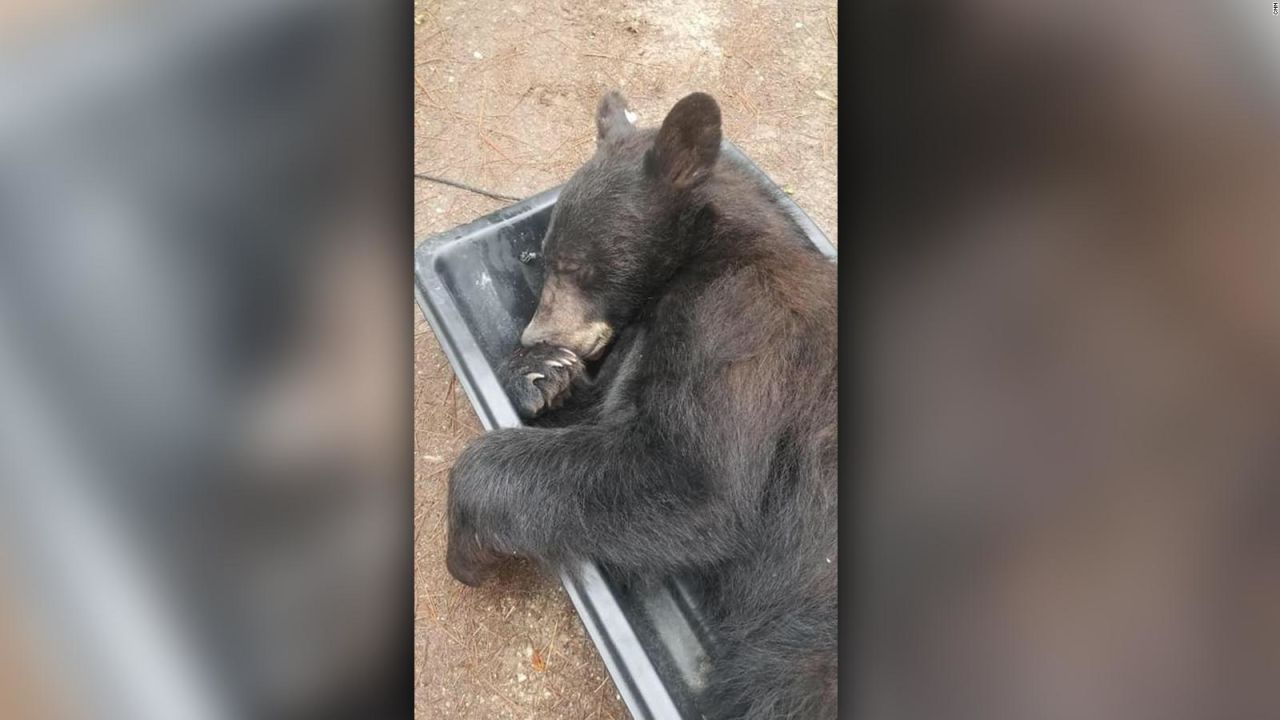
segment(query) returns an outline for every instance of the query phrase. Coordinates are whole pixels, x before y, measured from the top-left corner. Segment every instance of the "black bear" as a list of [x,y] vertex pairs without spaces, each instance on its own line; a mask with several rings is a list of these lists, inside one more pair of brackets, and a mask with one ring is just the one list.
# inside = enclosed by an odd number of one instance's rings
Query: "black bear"
[[718,643],[702,704],[707,718],[835,718],[837,710],[837,356],[836,266],[814,249],[794,220],[747,171],[721,155],[720,108],[710,96],[697,92],[677,102],[658,130],[634,127],[621,94],[610,92],[598,104],[596,154],[564,185],[542,244],[546,275],[539,305],[508,368],[508,393],[532,426],[488,432],[465,450],[450,474],[448,569],[462,583],[477,585],[503,556],[519,555],[550,564],[585,557],[641,578],[694,573],[705,580]]

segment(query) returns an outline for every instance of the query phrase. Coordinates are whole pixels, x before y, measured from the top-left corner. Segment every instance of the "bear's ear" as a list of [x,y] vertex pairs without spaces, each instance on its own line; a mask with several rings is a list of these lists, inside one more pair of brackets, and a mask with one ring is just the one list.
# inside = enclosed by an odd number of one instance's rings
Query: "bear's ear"
[[710,95],[699,92],[684,97],[674,106],[665,119],[656,137],[652,158],[654,170],[679,190],[695,186],[708,176],[717,159],[721,141],[721,116],[719,107]]
[[633,133],[636,129],[628,115],[626,99],[616,90],[612,90],[604,95],[601,99],[596,112],[597,140],[598,145],[610,140],[617,139]]

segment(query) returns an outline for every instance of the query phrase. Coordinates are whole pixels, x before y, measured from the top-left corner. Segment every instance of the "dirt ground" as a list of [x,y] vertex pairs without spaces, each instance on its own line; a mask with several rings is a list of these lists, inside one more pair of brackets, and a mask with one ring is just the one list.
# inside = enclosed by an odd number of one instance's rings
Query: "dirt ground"
[[[833,242],[837,242],[836,1],[803,4],[777,1],[687,0],[594,1],[519,0],[515,2],[415,0],[415,170],[511,196],[523,197],[564,182],[592,151],[595,105],[602,93],[616,86],[627,96],[642,125],[659,123],[667,110],[685,94],[699,90],[711,93],[721,104],[725,134],[793,196]],[[415,331],[415,716],[422,719],[523,718],[552,719],[624,718],[628,715],[559,583],[517,566],[483,589],[469,589],[453,581],[444,568],[444,503],[447,473],[462,448],[482,430],[423,316],[418,310]],[[510,203],[424,180],[415,180],[415,241],[471,220]]]

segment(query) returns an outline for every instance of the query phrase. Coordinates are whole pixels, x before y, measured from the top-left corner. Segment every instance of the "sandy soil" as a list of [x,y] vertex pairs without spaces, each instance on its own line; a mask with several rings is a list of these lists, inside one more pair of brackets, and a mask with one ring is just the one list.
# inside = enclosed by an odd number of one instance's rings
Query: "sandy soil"
[[[420,0],[415,1],[415,170],[520,198],[563,182],[590,154],[594,137],[593,111],[601,93],[616,86],[627,95],[642,124],[657,124],[675,101],[695,89],[712,93],[721,104],[726,135],[790,193],[834,243],[837,239],[836,2],[734,2],[727,0],[556,1]],[[628,715],[559,583],[517,566],[486,588],[472,590],[454,582],[444,569],[444,502],[447,473],[462,448],[482,430],[421,312],[415,313],[415,689],[416,717],[446,720],[478,718],[624,718]],[[415,183],[415,241],[473,219],[508,203],[419,179]]]

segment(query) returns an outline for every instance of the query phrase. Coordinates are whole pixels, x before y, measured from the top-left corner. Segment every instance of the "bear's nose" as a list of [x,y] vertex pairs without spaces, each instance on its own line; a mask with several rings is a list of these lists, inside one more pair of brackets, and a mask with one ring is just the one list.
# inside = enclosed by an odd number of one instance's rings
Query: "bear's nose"
[[552,334],[546,329],[535,322],[531,322],[523,331],[521,337],[521,344],[525,347],[529,347],[548,340]]

